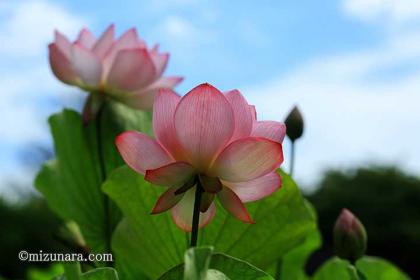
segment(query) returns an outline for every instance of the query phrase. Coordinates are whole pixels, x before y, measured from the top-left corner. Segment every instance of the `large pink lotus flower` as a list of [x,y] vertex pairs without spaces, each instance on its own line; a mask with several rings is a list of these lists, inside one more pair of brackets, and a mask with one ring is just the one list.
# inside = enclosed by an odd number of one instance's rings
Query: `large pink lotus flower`
[[171,208],[173,220],[183,230],[191,232],[196,185],[200,184],[204,190],[200,207],[200,228],[208,224],[215,214],[214,198],[217,196],[224,208],[239,219],[252,224],[252,220],[243,203],[258,200],[269,195],[281,186],[281,178],[275,171],[283,161],[282,143],[285,133],[285,126],[281,123],[270,121],[256,121],[255,106],[250,106],[238,90],[234,90],[224,94],[209,84],[202,84],[193,89],[182,98],[170,90],[162,90],[156,95],[153,110],[153,123],[156,140],[138,132],[132,131],[125,132],[117,137],[116,144],[120,153],[127,164],[137,172],[145,175],[145,179],[153,184],[169,187],[158,200],[151,213],[160,213]]
[[[56,77],[64,83],[77,86],[92,93],[88,101],[86,110],[94,111],[104,94],[134,108],[147,110],[152,109],[154,96],[160,88],[172,88],[182,81],[182,77],[163,77],[162,75],[167,65],[169,57],[169,53],[159,53],[158,46],[148,49],[145,42],[139,38],[134,28],[128,30],[118,39],[114,39],[114,25],[110,25],[98,40],[88,29],[82,29],[76,41],[72,43],[58,31],[55,32],[55,41],[49,45],[49,58],[52,70]],[[89,111],[85,114],[93,113]]]

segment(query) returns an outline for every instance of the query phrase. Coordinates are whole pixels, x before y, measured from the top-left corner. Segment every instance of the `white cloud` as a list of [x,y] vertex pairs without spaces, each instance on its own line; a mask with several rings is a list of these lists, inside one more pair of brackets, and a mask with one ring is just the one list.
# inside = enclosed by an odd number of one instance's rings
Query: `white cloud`
[[345,11],[351,15],[358,17],[364,20],[373,20],[379,18],[389,21],[390,20],[401,22],[402,21],[410,20],[414,19],[420,15],[420,1],[416,0],[343,0],[343,6]]
[[[0,46],[0,86],[1,90],[0,99],[0,110],[2,118],[0,125],[0,133],[2,137],[0,144],[2,149],[14,149],[28,143],[48,141],[49,137],[46,131],[46,121],[48,114],[57,109],[47,103],[52,100],[63,98],[68,90],[53,77],[49,68],[47,56],[47,45],[53,38],[53,32],[56,28],[73,37],[86,21],[81,17],[73,15],[62,7],[49,1],[36,1],[17,1],[0,4],[0,33],[3,37]],[[17,174],[21,172],[14,153],[2,153],[0,160],[1,165],[0,180],[7,178],[10,173]],[[29,179],[25,172],[25,176],[17,177]]]
[[197,37],[198,31],[196,27],[190,22],[184,18],[177,16],[169,16],[162,22],[158,28],[162,37],[169,41],[174,41],[172,40],[179,41],[188,40],[193,41]]
[[[209,53],[214,46],[214,42],[218,42],[219,34],[204,21],[195,21],[188,18],[188,17],[176,15],[171,15],[166,17],[150,32],[152,40],[150,41],[161,43],[162,49],[170,51],[171,55],[171,60],[170,65],[175,62],[180,69],[187,69],[192,67],[196,67],[197,61],[201,59],[204,53]],[[188,79],[192,77],[187,77]]]
[[0,46],[0,51],[3,55],[30,56],[34,56],[44,52],[48,43],[52,37],[52,31],[57,28],[65,34],[74,35],[86,21],[80,17],[71,14],[61,7],[46,1],[36,1],[27,1],[17,2],[13,5],[6,5],[0,6],[2,10],[1,13],[5,15],[5,19],[0,27],[0,32],[5,39]]
[[[413,171],[420,169],[420,147],[418,143],[420,136],[420,75],[420,62],[412,66],[413,61],[420,61],[420,38],[418,33],[399,37],[394,37],[382,45],[368,50],[317,58],[286,74],[260,85],[253,86],[243,91],[249,94],[249,98],[259,109],[263,118],[282,120],[293,105],[298,103],[306,120],[306,129],[304,137],[297,145],[297,179],[304,183],[313,183],[322,169],[334,167],[349,167],[353,165],[373,161],[398,164]],[[286,140],[286,167],[288,159],[288,144]],[[407,65],[408,71],[400,71]],[[390,79],[386,75],[386,71],[390,72]]]

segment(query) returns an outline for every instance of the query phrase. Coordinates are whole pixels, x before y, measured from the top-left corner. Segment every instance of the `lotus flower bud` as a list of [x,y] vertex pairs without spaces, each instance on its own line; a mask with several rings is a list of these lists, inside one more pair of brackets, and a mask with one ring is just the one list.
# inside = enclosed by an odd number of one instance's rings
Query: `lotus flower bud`
[[304,123],[303,118],[297,106],[295,106],[292,110],[287,117],[285,121],[286,129],[286,133],[292,142],[301,137],[303,133],[304,127]]
[[367,235],[364,227],[357,217],[355,217],[348,209],[343,209],[335,224],[333,233],[334,237],[334,247],[336,255],[344,259],[354,262],[365,254],[366,249],[367,245]]

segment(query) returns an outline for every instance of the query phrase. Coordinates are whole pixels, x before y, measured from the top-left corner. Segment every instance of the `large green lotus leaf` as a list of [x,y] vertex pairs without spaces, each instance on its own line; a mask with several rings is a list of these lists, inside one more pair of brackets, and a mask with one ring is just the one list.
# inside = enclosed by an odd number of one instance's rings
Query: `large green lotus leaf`
[[[307,236],[304,241],[300,245],[296,246],[291,250],[285,254],[271,266],[264,270],[279,279],[286,280],[306,280],[311,278],[305,273],[305,268],[307,261],[311,254],[321,246],[322,242],[321,234],[317,228],[314,228]],[[310,202],[305,200],[305,202],[310,210],[312,214],[314,219],[317,219],[316,209],[312,206]]]
[[[305,272],[305,266],[310,255],[321,246],[322,242],[320,233],[318,229],[314,229],[306,238],[304,242],[300,245],[291,250],[282,257],[280,263],[275,269],[274,275],[280,274],[279,278],[283,280],[304,280],[309,279]],[[315,209],[313,207],[310,203],[306,201],[308,206],[311,211],[315,220],[317,218]],[[276,271],[278,267],[280,267],[279,272]]]
[[218,213],[214,221],[201,232],[204,236],[202,244],[206,244],[215,246],[216,251],[223,252],[236,257],[246,260],[259,267],[265,269],[280,257],[305,241],[307,236],[316,226],[315,217],[312,215],[311,210],[303,198],[296,184],[286,173],[279,171],[283,180],[282,188],[269,197],[259,201],[247,204],[247,208],[256,223],[254,225],[243,223],[227,213],[223,208],[218,207]]
[[[104,178],[115,168],[123,164],[114,145],[115,136],[126,129],[135,129],[150,132],[150,113],[136,112],[116,103],[107,103],[101,114],[100,130],[97,126],[97,122],[92,122],[87,126],[83,126],[80,114],[74,111],[66,109],[61,112],[50,117],[49,122],[54,142],[56,158],[46,163],[42,168],[35,181],[35,186],[45,197],[49,205],[62,219],[76,221],[88,245],[96,252],[102,252],[107,250],[107,241],[113,230],[120,219],[121,215],[118,209],[101,191],[100,187]],[[101,158],[104,164],[102,169],[106,171],[101,173],[100,162]],[[99,147],[97,139],[102,139]],[[100,138],[96,137],[99,131]],[[98,153],[101,148],[102,154]]]
[[397,267],[388,261],[380,258],[376,257],[365,256],[356,262],[356,266],[359,271],[365,276],[367,280],[409,280],[410,278],[403,272]]
[[[144,181],[142,177],[127,167],[122,167],[113,173],[104,185],[104,191],[110,195],[117,203],[123,212],[125,217],[114,232],[113,241],[113,250],[120,258],[117,262],[124,266],[124,270],[130,271],[131,276],[137,275],[135,278],[129,277],[121,279],[155,279],[169,269],[177,265],[183,261],[183,255],[186,248],[186,234],[173,225],[169,212],[157,215],[149,215],[158,196],[164,189],[160,187],[154,186]],[[135,274],[136,269],[140,269],[148,277],[142,278],[144,276]]]
[[[128,222],[127,218],[123,218],[115,230],[113,237],[113,251],[116,256],[116,268],[119,274],[120,279],[126,280],[129,279],[138,280],[151,279],[142,271],[149,271],[149,274],[155,275],[160,273],[161,267],[159,259],[157,259],[157,263],[154,263],[155,258],[159,258],[159,253],[156,255],[153,247],[155,245],[137,237],[142,235],[142,231],[137,231],[138,227],[131,227]],[[140,259],[145,260],[141,263],[137,262]]]
[[185,254],[184,263],[173,268],[160,277],[159,280],[177,280],[181,279],[188,280],[273,280],[273,277],[261,270],[244,261],[231,257],[227,255],[218,253],[214,254],[212,247],[200,247],[188,249]]
[[[260,201],[246,204],[248,209],[256,223],[252,225],[243,223],[228,215],[224,209],[218,205],[216,217],[199,235],[199,245],[213,245],[216,252],[222,252],[247,261],[260,268],[264,269],[293,248],[305,241],[306,236],[316,228],[315,219],[296,185],[288,175],[280,171],[283,178],[283,187],[272,195]],[[102,188],[118,205],[126,218],[117,228],[113,237],[113,249],[119,256],[123,256],[132,267],[138,267],[146,276],[154,279],[172,267],[183,261],[183,253],[187,247],[188,236],[174,225],[169,212],[157,215],[150,215],[151,210],[159,195],[163,192],[164,188],[152,185],[144,180],[142,176],[136,173],[126,166],[114,171]]]
[[287,280],[304,280],[309,279],[305,272],[305,267],[306,263],[312,252],[319,248],[321,244],[321,238],[320,234],[318,230],[314,230],[307,238],[303,244],[295,248],[289,252],[282,258],[281,265],[281,275],[280,279]]

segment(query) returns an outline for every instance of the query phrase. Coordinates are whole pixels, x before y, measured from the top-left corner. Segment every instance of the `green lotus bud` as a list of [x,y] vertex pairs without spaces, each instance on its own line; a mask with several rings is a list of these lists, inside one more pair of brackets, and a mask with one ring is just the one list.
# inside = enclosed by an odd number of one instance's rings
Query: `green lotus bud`
[[285,121],[286,129],[286,133],[292,142],[301,137],[303,133],[304,127],[304,123],[303,118],[297,106],[296,105],[288,115]]
[[347,209],[343,209],[335,224],[334,229],[334,247],[336,255],[341,258],[346,259],[354,263],[358,259],[364,255],[366,250],[367,244],[367,235],[365,229],[363,225],[356,216]]

